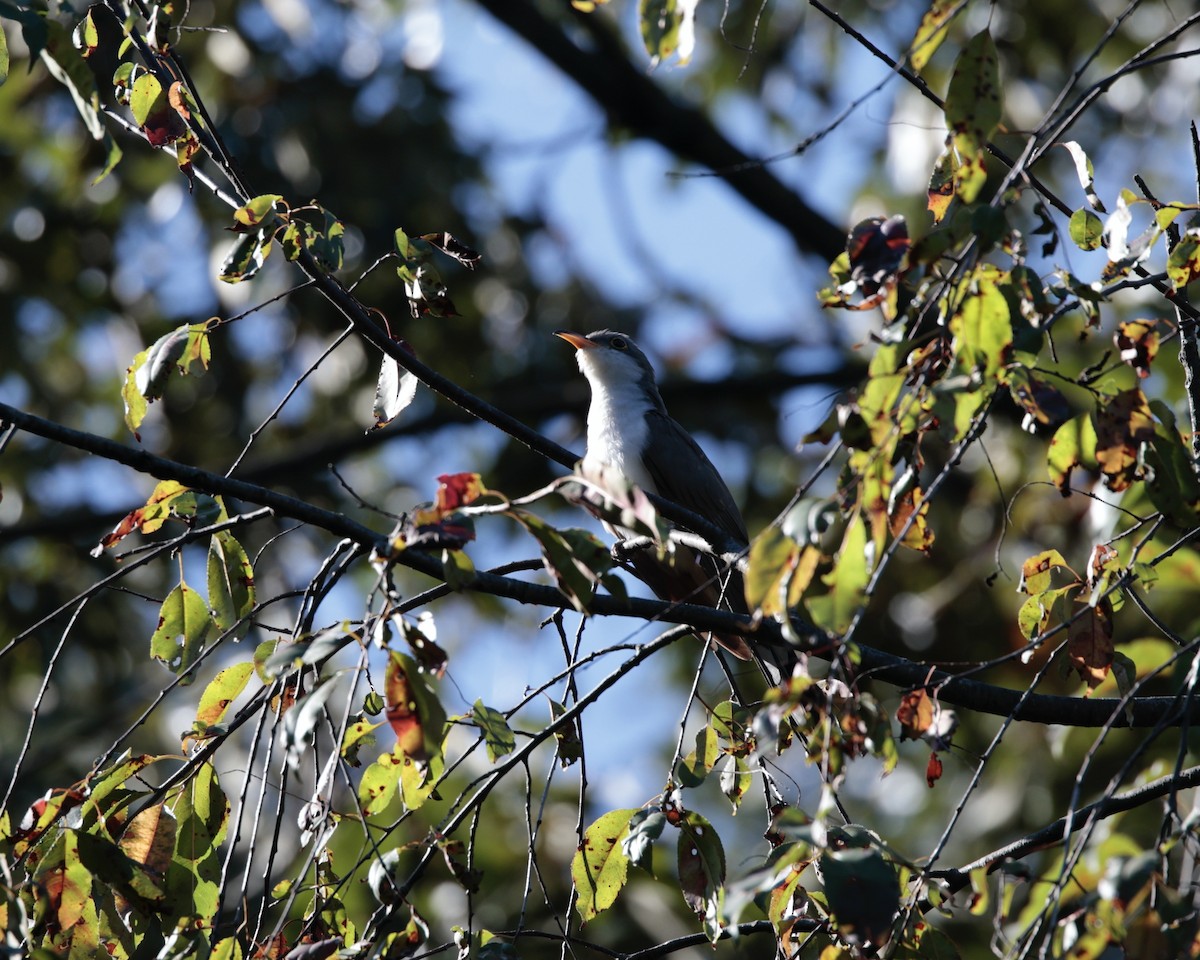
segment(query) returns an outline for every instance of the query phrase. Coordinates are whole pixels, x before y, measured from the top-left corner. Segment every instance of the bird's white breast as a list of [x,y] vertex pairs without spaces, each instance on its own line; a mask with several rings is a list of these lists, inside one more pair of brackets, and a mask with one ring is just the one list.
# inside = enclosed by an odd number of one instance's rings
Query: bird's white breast
[[589,350],[578,353],[581,369],[590,382],[592,395],[587,421],[587,447],[584,459],[584,470],[603,464],[614,466],[631,481],[649,492],[658,492],[643,464],[641,455],[646,446],[648,430],[646,415],[652,408],[639,384],[611,369],[600,369],[600,365],[592,361]]

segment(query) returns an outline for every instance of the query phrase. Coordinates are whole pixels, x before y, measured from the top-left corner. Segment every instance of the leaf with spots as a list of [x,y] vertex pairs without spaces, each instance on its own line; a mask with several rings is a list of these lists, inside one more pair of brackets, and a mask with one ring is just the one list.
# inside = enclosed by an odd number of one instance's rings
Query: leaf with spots
[[1133,482],[1142,478],[1141,452],[1143,445],[1152,440],[1155,434],[1153,418],[1145,397],[1140,389],[1134,388],[1118,393],[1099,404],[1093,416],[1096,436],[1096,457],[1104,476],[1105,485],[1115,493],[1129,488]]
[[197,729],[205,729],[221,723],[229,706],[241,693],[245,688],[253,669],[253,663],[248,661],[230,666],[219,672],[215,678],[209,683],[201,697],[196,716]]
[[986,28],[967,43],[956,62],[945,101],[945,116],[959,160],[954,176],[956,194],[964,204],[974,203],[986,182],[985,149],[1001,118],[1001,94],[998,53],[989,32]]
[[[182,581],[170,592],[160,608],[158,625],[151,638],[151,656],[162,662],[175,674],[182,675],[191,665],[199,654],[212,624],[207,606],[200,594]],[[183,679],[184,683],[190,682],[191,677]]]
[[1159,338],[1155,328],[1157,321],[1150,319],[1140,319],[1120,323],[1114,337],[1115,344],[1120,353],[1121,360],[1133,368],[1141,380],[1150,376],[1150,367],[1158,352]]
[[933,0],[922,18],[910,47],[909,59],[913,70],[918,73],[922,71],[944,40],[951,20],[956,12],[961,9],[961,4],[954,0]]
[[581,919],[585,923],[611,907],[627,880],[630,860],[622,844],[629,832],[630,821],[639,811],[635,808],[615,810],[605,814],[592,823],[585,832],[583,842],[572,860],[571,875],[577,891],[577,909]]
[[1047,468],[1051,480],[1063,496],[1070,496],[1070,475],[1076,467],[1096,467],[1096,435],[1092,418],[1086,414],[1081,414],[1059,427],[1050,443],[1047,455]]

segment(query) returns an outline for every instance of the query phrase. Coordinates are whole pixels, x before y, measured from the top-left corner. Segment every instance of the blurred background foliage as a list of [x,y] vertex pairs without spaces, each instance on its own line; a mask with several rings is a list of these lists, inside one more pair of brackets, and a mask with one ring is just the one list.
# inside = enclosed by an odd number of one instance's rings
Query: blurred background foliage
[[[634,333],[659,362],[664,394],[674,417],[697,432],[743,502],[751,532],[764,527],[827,449],[798,444],[861,377],[875,346],[876,314],[822,313],[814,296],[838,247],[829,243],[865,215],[907,217],[915,238],[928,230],[924,189],[945,133],[940,112],[816,4],[700,4],[692,63],[650,65],[637,36],[636,5],[616,0],[588,15],[556,0],[196,0],[174,10],[175,43],[246,182],[298,205],[314,198],[346,223],[346,261],[340,277],[351,283],[390,250],[396,226],[413,234],[447,230],[484,254],[475,272],[441,262],[458,316],[411,318],[399,280],[387,262],[363,278],[358,292],[426,364],[560,442],[580,449],[586,386],[552,330],[614,327]],[[425,391],[395,425],[368,431],[379,356],[354,337],[324,359],[273,419],[271,411],[335,339],[344,323],[277,253],[252,283],[223,286],[214,279],[232,241],[229,207],[198,182],[192,188],[171,160],[117,129],[124,157],[111,175],[64,89],[40,63],[28,64],[20,31],[5,21],[13,67],[0,91],[0,399],[42,417],[132,443],[121,417],[120,386],[134,354],[180,323],[223,319],[205,376],[175,380],[151,411],[140,440],[149,451],[224,473],[256,434],[235,474],[387,529],[358,499],[398,513],[429,497],[443,471],[476,470],[495,488],[515,496],[543,484],[561,470]],[[1191,202],[1196,191],[1187,121],[1200,111],[1194,59],[1168,59],[1113,81],[1114,70],[1149,43],[1180,50],[1186,5],[1108,0],[968,3],[923,77],[941,93],[964,41],[988,24],[1001,51],[1005,123],[994,142],[1012,157],[1080,70],[1068,102],[1092,84],[1104,84],[1064,137],[1080,141],[1096,164],[1097,190],[1110,204],[1136,173],[1160,199]],[[933,506],[931,555],[902,554],[879,587],[859,636],[868,643],[918,660],[981,661],[1004,655],[1024,642],[1015,624],[1022,559],[1053,546],[1082,572],[1092,542],[1113,529],[1113,514],[1082,495],[1064,499],[1045,480],[1046,437],[1020,429],[1021,411],[1007,399]],[[0,638],[18,636],[117,567],[87,552],[126,510],[144,501],[152,481],[27,436],[11,438],[0,457]],[[164,683],[161,666],[144,656],[158,603],[179,572],[157,564],[124,579],[120,589],[100,591],[73,621],[38,717],[12,808],[82,776]],[[958,863],[1043,823],[1061,811],[1092,735],[1017,724],[954,835],[949,858]],[[882,785],[874,768],[853,777],[847,805],[910,856],[920,856],[942,828],[997,720],[969,716],[943,781],[929,791],[923,783],[924,751],[904,748],[905,764]],[[0,675],[0,750],[6,771],[19,750],[45,669],[67,626],[52,620],[6,654]],[[303,589],[329,547],[328,537],[304,529],[270,542],[275,529],[250,530],[262,597]],[[1135,290],[1102,307],[1099,329],[1068,316],[1055,332],[1059,355],[1080,371],[1107,352],[1120,319],[1171,316],[1153,291]],[[493,600],[452,616],[451,662],[475,645],[527,652],[537,618]],[[1007,210],[1041,275],[1063,266],[1090,282],[1104,265],[1065,241],[1065,216],[1042,234],[1031,202]],[[837,15],[893,56],[906,50],[923,10],[900,0],[838,3]],[[641,942],[638,927],[664,940],[686,908],[652,883],[639,883],[605,934],[620,949]],[[521,863],[526,799],[519,783],[494,806],[478,864],[494,878]],[[1183,637],[1196,630],[1197,557],[1186,550],[1162,574],[1155,607]],[[552,842],[541,881],[560,890],[575,845],[573,801],[565,787],[546,815]],[[1030,171],[1072,208],[1084,204],[1070,156],[1057,148]],[[140,733],[139,750],[169,749],[185,726],[189,693]],[[594,730],[665,763],[674,729]],[[1146,389],[1183,412],[1181,374],[1169,356],[1156,365]],[[696,650],[680,648],[671,675],[658,675],[662,699],[682,705]],[[1102,746],[1089,786],[1100,784],[1142,734],[1120,732]],[[735,145],[747,159],[797,153],[748,172],[719,166],[711,133]],[[533,552],[501,529],[490,529],[479,565]],[[424,894],[431,917],[454,917],[460,895],[447,879]],[[1032,667],[1012,662],[987,674],[991,682],[1022,688]],[[1149,634],[1129,607],[1118,617],[1118,638]],[[288,604],[264,616],[262,635],[288,628]],[[92,60],[106,108],[113,61]],[[511,924],[512,904],[500,898],[485,923]],[[85,8],[54,4],[52,21],[76,22]],[[1049,689],[1077,692],[1074,679],[1052,678]],[[573,79],[548,63],[576,57]],[[771,206],[769,187],[798,202]],[[833,495],[833,471],[812,492]],[[119,29],[99,5],[100,30]],[[762,824],[735,827],[748,842]]]

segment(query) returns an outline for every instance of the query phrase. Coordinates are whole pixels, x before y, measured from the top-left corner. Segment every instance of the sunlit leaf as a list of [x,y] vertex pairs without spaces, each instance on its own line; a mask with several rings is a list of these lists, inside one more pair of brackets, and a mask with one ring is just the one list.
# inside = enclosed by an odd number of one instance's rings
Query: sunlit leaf
[[[174,673],[181,675],[189,668],[199,654],[212,623],[207,606],[200,595],[183,580],[170,592],[160,608],[158,624],[151,638],[151,656],[165,664]],[[190,682],[190,677],[183,682]]]
[[248,233],[240,237],[224,260],[220,268],[219,279],[227,283],[238,283],[252,278],[261,268],[272,250],[270,231],[261,231]]
[[699,786],[713,768],[719,755],[719,746],[716,732],[710,723],[698,731],[695,740],[695,748],[676,764],[675,774],[681,786],[688,788]]
[[255,604],[255,586],[253,570],[245,550],[230,531],[220,531],[211,538],[208,556],[207,573],[210,606],[215,625],[222,633],[235,628],[233,636],[240,640],[249,632],[250,624],[247,618]]
[[201,728],[215,725],[222,721],[229,706],[244,689],[253,671],[253,664],[249,662],[240,662],[224,669],[209,683],[201,697],[196,714],[196,722]]
[[1114,336],[1114,342],[1120,352],[1120,359],[1135,369],[1139,378],[1144,379],[1149,376],[1151,365],[1158,352],[1159,338],[1156,328],[1157,322],[1149,318],[1120,323]]
[[410,405],[415,396],[419,380],[414,374],[400,366],[398,362],[389,355],[383,354],[380,372],[377,383],[373,408],[374,423],[371,429],[379,429],[390,423]]
[[968,368],[977,368],[985,376],[992,376],[1007,362],[1013,341],[1013,330],[1008,302],[1000,286],[1008,277],[989,263],[980,266],[966,290],[959,308],[951,318],[949,326],[956,339],[956,351],[961,363]]
[[1047,465],[1050,478],[1063,496],[1070,495],[1070,478],[1072,470],[1077,467],[1095,467],[1096,432],[1090,415],[1082,414],[1060,426],[1051,440],[1047,455]]
[[1167,262],[1167,273],[1174,291],[1181,292],[1194,280],[1200,276],[1200,229],[1197,225],[1197,218],[1193,218],[1184,234],[1171,250]]
[[956,194],[965,203],[970,204],[976,200],[986,181],[985,149],[1001,118],[1001,93],[998,55],[989,31],[985,29],[976,35],[965,45],[956,62],[945,101],[945,113],[947,125],[953,137],[959,163],[955,171]]
[[640,811],[636,809],[618,809],[605,814],[592,823],[585,832],[583,842],[572,860],[571,876],[577,892],[576,908],[581,919],[585,923],[611,907],[627,880],[630,860],[623,847],[623,842],[629,832],[631,818]]
[[235,211],[233,215],[235,231],[241,233],[249,232],[253,233],[270,226],[279,218],[275,208],[277,203],[282,200],[282,196],[274,194],[266,194],[255,197]]
[[865,600],[865,589],[870,577],[869,561],[867,555],[867,530],[861,514],[856,514],[848,524],[833,570],[821,580],[829,589],[825,594],[806,598],[806,603],[815,625],[835,633],[844,633]]

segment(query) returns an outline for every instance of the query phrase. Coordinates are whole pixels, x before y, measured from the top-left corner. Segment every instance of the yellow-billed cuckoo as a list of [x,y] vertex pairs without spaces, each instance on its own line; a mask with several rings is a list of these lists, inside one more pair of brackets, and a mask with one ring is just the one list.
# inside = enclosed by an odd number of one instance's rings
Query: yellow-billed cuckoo
[[[587,421],[587,447],[581,470],[586,477],[600,475],[602,467],[615,468],[635,485],[692,511],[744,546],[749,538],[738,507],[718,471],[691,435],[668,415],[647,358],[629,336],[604,329],[585,335],[559,330],[554,334],[575,346],[578,365],[592,388]],[[723,569],[709,557],[698,557],[689,550],[679,550],[671,564],[661,561],[653,551],[636,551],[630,558],[636,574],[662,599],[727,607],[744,613],[741,578],[733,571]],[[733,634],[713,635],[717,642],[741,659],[751,659],[752,653],[744,638]]]

